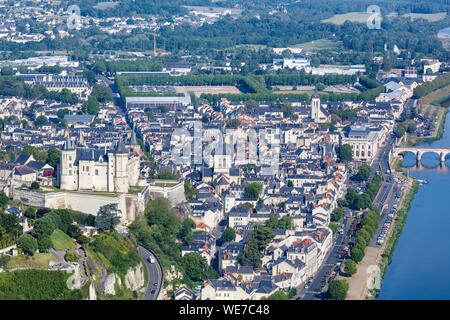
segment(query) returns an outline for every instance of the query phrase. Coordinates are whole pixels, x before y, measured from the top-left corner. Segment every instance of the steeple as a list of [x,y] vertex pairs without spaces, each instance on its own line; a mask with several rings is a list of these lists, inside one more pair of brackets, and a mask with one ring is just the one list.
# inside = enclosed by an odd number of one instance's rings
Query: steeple
[[129,144],[129,145],[134,146],[138,145],[137,140],[135,129],[134,126],[133,128],[130,139]]
[[118,142],[114,151],[117,154],[128,154],[128,150],[126,148],[124,143],[123,142],[122,138],[121,136]]
[[69,135],[64,143],[62,150],[66,151],[70,150],[74,150],[74,147],[70,137]]
[[82,130],[79,130],[79,135],[78,144],[81,146],[86,146],[85,141]]

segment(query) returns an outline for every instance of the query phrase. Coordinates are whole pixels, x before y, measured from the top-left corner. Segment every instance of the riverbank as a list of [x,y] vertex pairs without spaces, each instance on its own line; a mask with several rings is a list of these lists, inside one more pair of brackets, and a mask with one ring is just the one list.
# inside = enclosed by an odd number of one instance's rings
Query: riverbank
[[450,86],[447,86],[431,93],[417,101],[417,109],[418,113],[425,117],[431,117],[436,116],[435,126],[438,126],[434,132],[433,135],[425,137],[416,137],[408,139],[407,144],[412,146],[424,143],[430,143],[434,141],[439,140],[442,138],[444,131],[446,118],[448,110],[442,103],[436,104],[436,101],[444,100],[444,103],[448,98],[448,93],[450,89]]
[[[413,178],[406,178],[398,173],[398,178],[405,179],[405,189],[399,202],[397,213],[393,221],[393,225],[389,231],[384,244],[379,247],[366,247],[363,260],[358,264],[357,271],[351,278],[341,277],[347,280],[349,287],[346,300],[362,300],[375,298],[379,289],[375,283],[375,290],[369,290],[368,285],[368,280],[381,283],[387,267],[390,263],[397,241],[402,231],[410,206],[418,187],[418,183]],[[378,273],[374,266],[378,267],[380,272]]]
[[415,179],[409,178],[409,182],[411,185],[405,195],[401,200],[400,204],[400,208],[397,212],[393,227],[385,246],[380,265],[381,279],[383,278],[387,268],[392,260],[392,256],[399,238],[403,230],[413,199],[419,188],[419,183]]
[[416,138],[414,142],[410,144],[414,146],[417,145],[424,143],[430,143],[434,141],[440,140],[443,137],[446,119],[447,113],[448,113],[448,109],[443,107],[437,107],[435,108],[440,108],[441,111],[439,113],[438,119],[437,121],[439,126],[434,135],[427,137],[422,137]]

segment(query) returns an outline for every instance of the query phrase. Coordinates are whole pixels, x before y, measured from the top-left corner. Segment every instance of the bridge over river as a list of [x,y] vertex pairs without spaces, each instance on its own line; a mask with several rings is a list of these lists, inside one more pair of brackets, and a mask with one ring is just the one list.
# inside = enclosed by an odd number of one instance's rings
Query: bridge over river
[[391,156],[395,157],[401,155],[403,155],[409,152],[414,154],[416,158],[417,163],[420,163],[422,158],[423,154],[428,153],[433,153],[438,155],[441,164],[445,163],[446,156],[450,154],[450,148],[440,147],[394,147]]

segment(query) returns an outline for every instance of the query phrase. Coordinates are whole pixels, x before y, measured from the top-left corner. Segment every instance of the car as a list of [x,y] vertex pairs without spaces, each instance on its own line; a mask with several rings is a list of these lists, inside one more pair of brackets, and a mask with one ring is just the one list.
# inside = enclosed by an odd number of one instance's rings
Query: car
[[147,261],[151,263],[152,264],[154,264],[156,261],[154,257],[153,256],[149,256],[147,259]]
[[308,289],[309,288],[309,284],[307,282],[304,286],[305,289]]
[[153,286],[157,286],[158,285],[156,281],[155,283],[154,281]]
[[153,291],[152,289],[150,293],[152,294],[155,294],[156,291],[153,289]]

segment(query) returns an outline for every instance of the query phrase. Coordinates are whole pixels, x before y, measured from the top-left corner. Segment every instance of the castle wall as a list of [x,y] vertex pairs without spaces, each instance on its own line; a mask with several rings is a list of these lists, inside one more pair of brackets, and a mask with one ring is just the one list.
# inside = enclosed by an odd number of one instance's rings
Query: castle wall
[[130,223],[135,220],[138,216],[144,212],[145,204],[142,197],[138,195],[120,194],[122,195],[104,195],[95,193],[75,192],[65,192],[67,191],[57,192],[43,193],[27,190],[15,189],[13,199],[35,207],[43,207],[53,209],[69,209],[89,214],[96,215],[101,206],[109,204],[117,204],[122,213],[121,221],[124,223]]

